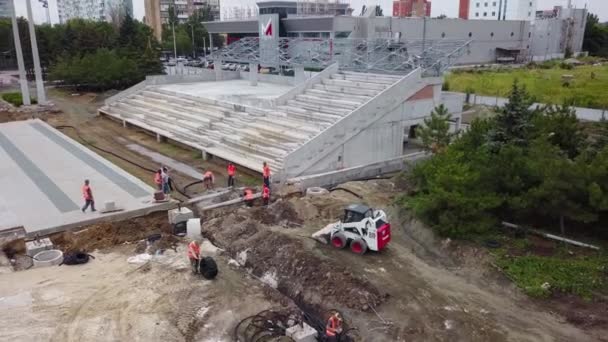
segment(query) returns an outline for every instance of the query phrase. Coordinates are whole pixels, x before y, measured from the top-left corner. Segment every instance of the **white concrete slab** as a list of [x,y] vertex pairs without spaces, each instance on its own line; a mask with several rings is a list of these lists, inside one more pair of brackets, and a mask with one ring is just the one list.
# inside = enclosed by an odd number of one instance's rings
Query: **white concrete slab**
[[246,105],[259,106],[261,102],[269,101],[285,93],[293,88],[294,86],[277,84],[265,82],[258,82],[256,86],[251,86],[249,80],[225,80],[227,81],[211,82],[183,83],[160,86],[159,88],[165,90],[194,96]]
[[[159,204],[152,203],[153,189],[144,183],[40,120],[29,120],[0,124],[0,193],[0,231],[19,225],[23,225],[28,235],[45,234],[109,218],[113,216],[126,216],[135,211],[150,211]],[[84,179],[90,180],[98,212],[81,212],[80,207],[84,204],[81,189]],[[123,212],[112,214],[100,214],[104,201],[114,201],[118,207],[125,208]]]

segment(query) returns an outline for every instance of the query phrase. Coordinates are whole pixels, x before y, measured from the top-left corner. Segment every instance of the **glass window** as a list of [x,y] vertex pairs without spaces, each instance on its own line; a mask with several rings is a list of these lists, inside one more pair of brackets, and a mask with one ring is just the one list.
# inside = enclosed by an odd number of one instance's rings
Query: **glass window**
[[491,5],[495,7],[496,6],[496,2],[492,2],[494,3]]
[[531,15],[531,12],[528,12],[528,17],[532,16]]
[[479,17],[479,12],[476,12],[475,15],[477,17]]
[[514,36],[514,32],[511,32],[510,36],[513,37]]
[[446,35],[444,31],[441,35],[442,38],[445,38]]
[[496,15],[495,11],[494,13],[493,11],[491,15],[494,17]]
[[483,15],[483,17],[487,17],[487,12],[484,12]]
[[330,37],[330,33],[328,32],[321,32],[321,37],[324,38],[328,38]]
[[485,2],[484,5],[484,7],[488,7],[488,2]]
[[490,36],[493,37],[494,37],[494,32],[491,32]]
[[472,37],[472,32],[469,32],[468,36],[471,37]]
[[478,3],[480,2],[476,3],[476,7],[479,8],[480,7],[480,3]]
[[533,2],[531,2],[529,4],[531,8],[533,6]]

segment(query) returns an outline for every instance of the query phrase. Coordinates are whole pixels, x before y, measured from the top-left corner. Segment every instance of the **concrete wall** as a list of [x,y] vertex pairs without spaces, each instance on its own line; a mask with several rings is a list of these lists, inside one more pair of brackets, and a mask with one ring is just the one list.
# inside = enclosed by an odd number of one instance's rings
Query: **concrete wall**
[[[184,83],[197,82],[216,81],[216,76],[215,71],[210,69],[201,69],[201,72],[197,74],[183,75],[162,75],[146,76],[146,85],[160,85],[167,84]],[[241,78],[241,77],[238,71],[228,71],[222,70],[223,80],[230,80],[237,79]]]
[[288,178],[314,173],[325,172],[337,169],[368,164],[397,157],[402,154],[402,147],[404,136],[404,127],[425,117],[437,103],[433,92],[427,99],[409,99],[430,84],[433,89],[441,83],[441,79],[421,77],[422,70],[417,69],[345,117],[341,119],[286,157],[284,167],[285,173]]
[[286,182],[296,185],[302,192],[308,188],[313,187],[329,187],[353,180],[370,178],[403,170],[406,170],[416,163],[429,157],[428,153],[422,152],[413,153],[382,161],[338,170],[290,179]]

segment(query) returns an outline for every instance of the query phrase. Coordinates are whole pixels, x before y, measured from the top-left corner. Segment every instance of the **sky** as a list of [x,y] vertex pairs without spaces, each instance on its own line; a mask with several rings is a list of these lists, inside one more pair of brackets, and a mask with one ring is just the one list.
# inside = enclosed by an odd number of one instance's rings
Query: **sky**
[[[587,6],[591,12],[597,14],[602,22],[608,22],[608,0],[572,0],[573,6],[580,8]],[[459,0],[432,0],[432,11],[431,15],[434,17],[443,14],[449,17],[458,17],[458,12]],[[355,10],[354,14],[359,15],[363,4],[369,6],[378,4],[382,7],[385,14],[390,14],[392,11],[392,0],[340,0],[343,1],[350,1],[351,7]],[[46,22],[46,16],[45,11],[41,4],[36,0],[31,0],[34,16],[35,23],[42,23]],[[254,6],[256,0],[220,0],[223,6],[233,7],[234,6],[241,7]],[[557,5],[565,6],[568,0],[538,0],[538,10],[547,9],[551,9]],[[141,20],[144,15],[144,0],[132,0],[134,9],[134,17]],[[57,0],[49,0],[51,19],[52,23],[58,23],[57,7]],[[15,0],[17,14],[21,16],[26,16],[26,11],[25,0]]]

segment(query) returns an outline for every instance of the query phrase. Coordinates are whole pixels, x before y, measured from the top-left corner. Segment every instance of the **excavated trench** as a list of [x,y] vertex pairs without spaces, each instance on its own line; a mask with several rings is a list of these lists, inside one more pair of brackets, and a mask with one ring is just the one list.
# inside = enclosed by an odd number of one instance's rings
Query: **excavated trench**
[[[222,210],[207,212],[203,225],[203,235],[216,245],[226,250],[237,262],[260,280],[294,301],[303,311],[321,317],[326,313],[336,308],[345,308],[358,311],[366,311],[383,303],[388,295],[377,288],[367,280],[358,276],[335,260],[318,255],[311,250],[316,242],[311,239],[301,239],[293,235],[293,229],[297,229],[303,222],[289,202],[278,201],[265,208],[246,208]],[[286,229],[290,230],[292,234],[286,234]]]

